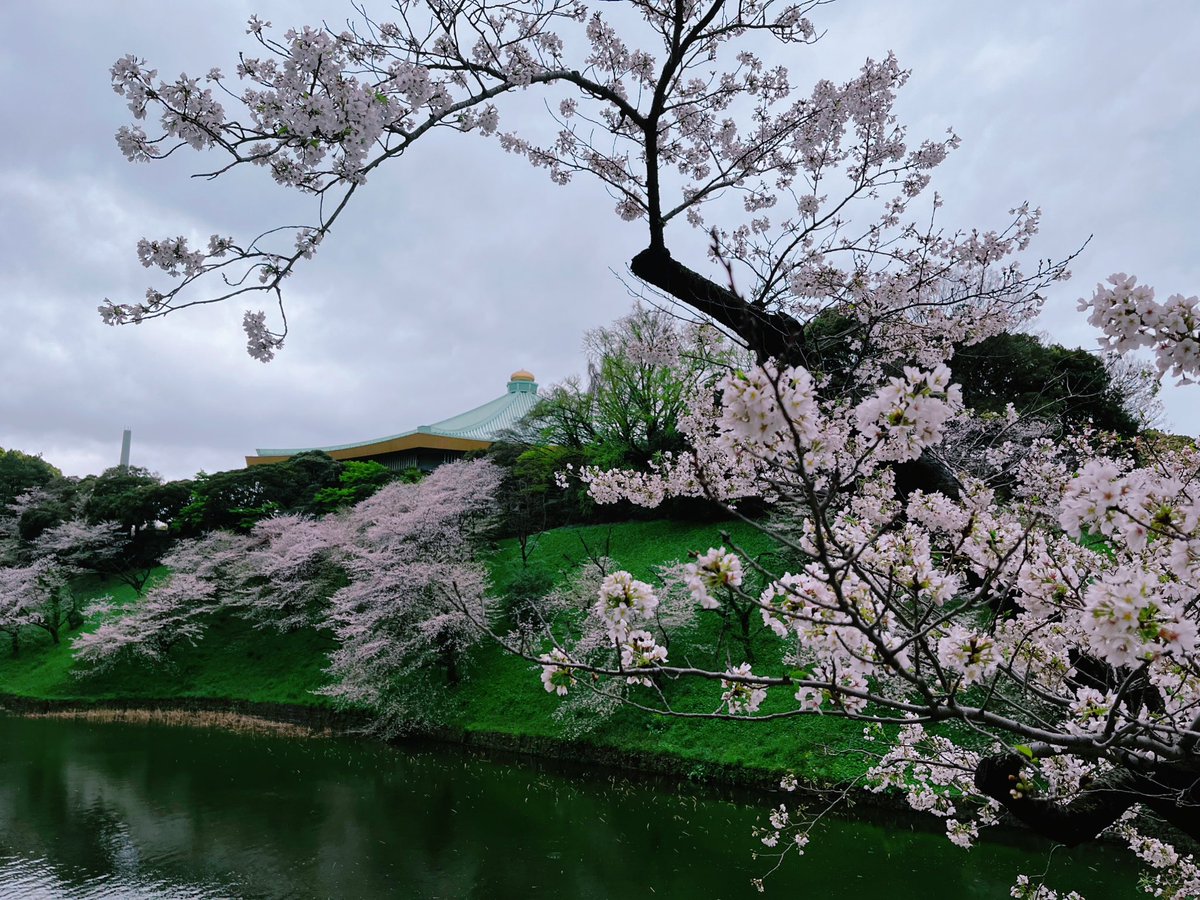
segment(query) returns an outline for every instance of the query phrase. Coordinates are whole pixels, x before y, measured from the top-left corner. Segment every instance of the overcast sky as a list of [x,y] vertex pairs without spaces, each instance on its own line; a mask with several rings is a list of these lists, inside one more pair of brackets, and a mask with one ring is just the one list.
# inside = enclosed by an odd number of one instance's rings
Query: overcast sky
[[[631,301],[619,278],[644,242],[644,225],[620,222],[607,195],[586,181],[557,189],[539,172],[480,138],[449,134],[415,149],[369,184],[318,255],[287,284],[291,336],[277,360],[266,366],[246,356],[240,322],[245,304],[192,310],[137,327],[106,328],[94,310],[103,298],[136,300],[153,280],[133,252],[139,236],[232,233],[312,218],[260,170],[215,185],[187,178],[207,161],[191,153],[152,166],[126,164],[112,138],[129,114],[110,86],[108,68],[125,52],[144,57],[164,75],[234,69],[251,11],[279,26],[343,22],[354,10],[342,0],[164,2],[160,0],[0,3],[0,101],[9,135],[0,152],[0,447],[39,453],[69,474],[84,475],[117,463],[122,428],[133,429],[133,461],[172,479],[239,466],[255,448],[342,443],[396,433],[464,410],[501,394],[510,371],[527,367],[545,385],[582,369],[582,333],[624,314]],[[893,51],[914,74],[897,107],[914,141],[955,128],[964,146],[934,174],[949,226],[1003,227],[1007,210],[1027,200],[1045,210],[1034,256],[1061,258],[1093,238],[1072,268],[1076,277],[1053,290],[1039,327],[1070,346],[1096,344],[1074,302],[1112,271],[1127,270],[1165,294],[1199,291],[1200,95],[1194,60],[1200,5],[1191,1],[1120,3],[1105,0],[843,0],[815,16],[827,37],[787,60],[797,82],[850,78],[866,57]],[[1167,391],[1168,415],[1176,431],[1200,433],[1194,392]],[[386,19],[387,3],[367,0],[368,11]]]

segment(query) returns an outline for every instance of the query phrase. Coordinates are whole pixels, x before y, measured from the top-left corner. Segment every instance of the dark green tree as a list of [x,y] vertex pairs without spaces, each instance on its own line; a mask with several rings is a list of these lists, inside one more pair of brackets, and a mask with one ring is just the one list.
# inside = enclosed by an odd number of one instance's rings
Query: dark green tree
[[325,513],[353,505],[370,496],[386,484],[397,479],[410,483],[421,478],[420,470],[415,469],[400,473],[396,473],[377,462],[349,460],[342,463],[338,486],[321,488],[313,494],[312,504],[318,512]]
[[321,451],[308,451],[278,463],[249,467],[210,474],[200,473],[193,482],[190,499],[177,518],[179,531],[189,534],[197,534],[217,529],[249,531],[258,520],[279,512],[320,513],[323,505],[316,499],[321,490],[342,488],[341,474],[344,466]]
[[19,509],[14,510],[17,522],[17,535],[22,543],[27,544],[37,539],[42,533],[74,518],[81,501],[81,479],[69,477],[57,477],[33,491]]
[[155,526],[157,522],[168,526],[187,503],[192,489],[191,481],[163,482],[160,477],[144,469],[136,467],[113,467],[91,480],[85,487],[89,489],[82,507],[83,516],[89,523],[116,522],[131,530],[139,531]]
[[0,511],[9,506],[18,496],[32,489],[43,487],[56,478],[62,478],[62,472],[39,456],[27,454],[17,450],[0,450]]
[[1045,343],[1033,334],[999,334],[973,345],[958,348],[951,362],[954,379],[962,386],[964,403],[978,412],[1003,413],[1009,402],[1023,415],[1056,420],[1067,426],[1090,423],[1100,429],[1126,436],[1136,435],[1139,430],[1138,422],[1130,412],[1128,399],[1114,381],[1102,358],[1082,350]]

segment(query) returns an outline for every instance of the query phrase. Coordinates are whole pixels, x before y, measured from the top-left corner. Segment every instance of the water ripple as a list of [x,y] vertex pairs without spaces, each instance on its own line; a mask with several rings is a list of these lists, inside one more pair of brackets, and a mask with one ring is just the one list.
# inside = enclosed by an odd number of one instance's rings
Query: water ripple
[[228,886],[183,883],[148,877],[135,871],[96,874],[82,879],[63,876],[47,859],[40,857],[0,856],[0,900],[107,900],[190,900],[236,900],[237,895],[230,892]]

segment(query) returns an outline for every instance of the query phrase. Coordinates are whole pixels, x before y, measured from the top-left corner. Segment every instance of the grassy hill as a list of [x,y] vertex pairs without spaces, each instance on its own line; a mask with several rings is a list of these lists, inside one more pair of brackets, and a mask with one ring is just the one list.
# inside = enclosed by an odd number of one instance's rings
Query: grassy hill
[[[588,733],[573,736],[555,713],[561,701],[543,690],[536,667],[489,642],[476,651],[466,678],[453,689],[441,717],[445,727],[459,733],[502,736],[517,747],[559,743],[564,754],[583,747],[608,758],[630,753],[666,757],[679,773],[705,778],[717,767],[735,767],[761,773],[792,771],[811,782],[844,782],[867,768],[861,725],[829,717],[807,717],[758,723],[668,718],[625,707]],[[152,668],[143,664],[124,664],[104,674],[79,677],[73,670],[69,634],[55,647],[47,637],[29,635],[18,658],[0,657],[0,694],[85,704],[126,700],[176,702],[199,698],[328,707],[330,700],[314,692],[327,683],[326,655],[334,646],[329,634],[312,630],[283,634],[253,628],[231,614],[218,618],[196,645],[175,647],[169,666]],[[515,541],[502,541],[487,559],[494,591],[501,602],[534,583],[543,588],[564,583],[591,555],[606,554],[641,579],[653,579],[655,567],[686,558],[687,553],[720,543],[722,529],[751,555],[772,554],[772,546],[759,531],[737,522],[720,525],[659,521],[556,529],[540,536],[523,564]],[[713,683],[686,682],[665,686],[674,708],[711,713],[719,707],[720,687]],[[715,616],[703,615],[691,635],[681,634],[682,647],[710,645],[718,625]],[[90,596],[110,593],[120,602],[134,599],[130,588],[91,580],[78,588]],[[780,692],[763,710],[788,708],[787,692]],[[780,652],[777,641],[762,644],[763,659]]]

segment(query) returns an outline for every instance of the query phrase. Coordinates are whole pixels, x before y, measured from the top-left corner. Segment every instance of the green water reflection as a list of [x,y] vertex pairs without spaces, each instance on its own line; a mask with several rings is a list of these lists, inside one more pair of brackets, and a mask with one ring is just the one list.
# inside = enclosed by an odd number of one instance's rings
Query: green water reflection
[[[191,729],[0,717],[0,897],[127,897],[700,898],[757,898],[749,880],[769,866],[753,859],[752,827],[767,803],[720,800],[685,788],[580,771],[570,773],[479,758],[451,748],[407,749],[349,740],[296,740]],[[966,854],[908,819],[889,817],[876,822],[832,822],[802,860],[789,862],[769,879],[767,897],[946,898],[1004,897],[1017,872],[1041,872],[1048,854],[1010,841],[982,844]],[[1052,855],[1053,880],[1075,887],[1091,900],[1135,896],[1135,870],[1120,850],[1091,848]]]

